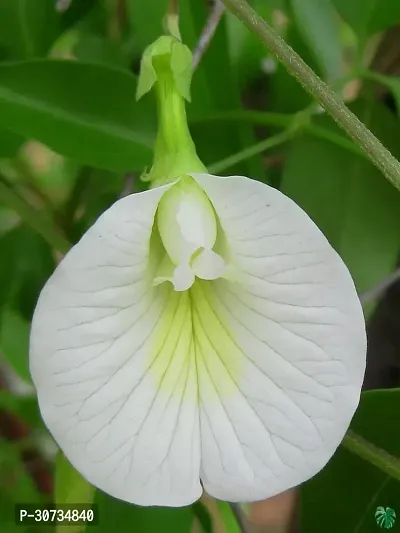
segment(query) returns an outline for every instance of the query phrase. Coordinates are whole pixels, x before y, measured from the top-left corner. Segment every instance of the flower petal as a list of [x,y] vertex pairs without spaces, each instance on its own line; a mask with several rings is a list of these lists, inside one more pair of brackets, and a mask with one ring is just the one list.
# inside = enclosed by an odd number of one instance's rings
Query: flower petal
[[169,256],[174,264],[188,263],[193,253],[203,247],[211,249],[215,242],[217,231],[215,216],[211,204],[203,190],[196,183],[190,176],[184,176],[166,193],[160,202],[157,217],[158,227],[162,241]]
[[212,280],[217,279],[223,276],[226,269],[225,263],[222,257],[213,251],[211,250],[203,249],[193,260],[191,265],[194,272],[199,278],[206,280]]
[[244,177],[221,178],[197,173],[194,177],[203,188],[213,204],[223,233],[225,252],[223,256],[232,266],[237,282],[221,279],[210,282],[196,282],[193,288],[195,347],[199,368],[200,424],[202,448],[201,480],[206,491],[217,498],[233,501],[251,501],[271,497],[312,477],[327,463],[341,441],[358,404],[366,360],[366,342],[364,318],[351,276],[343,262],[308,216],[293,202],[275,189]]
[[63,260],[42,291],[33,320],[30,357],[31,373],[37,389],[40,408],[45,422],[72,465],[97,487],[118,498],[141,505],[157,505],[180,506],[189,504],[198,499],[202,491],[199,480],[200,448],[197,382],[192,345],[189,293],[176,293],[169,283],[154,287],[153,281],[159,257],[152,257],[149,250],[158,251],[160,243],[152,230],[155,213],[160,199],[167,186],[123,198],[106,211]]

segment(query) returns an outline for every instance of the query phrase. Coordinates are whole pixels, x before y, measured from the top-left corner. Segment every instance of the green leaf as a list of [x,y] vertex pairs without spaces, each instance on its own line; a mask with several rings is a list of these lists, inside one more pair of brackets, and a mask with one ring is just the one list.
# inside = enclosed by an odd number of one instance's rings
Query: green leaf
[[341,67],[341,47],[339,29],[339,20],[330,0],[290,0],[293,17],[299,31],[314,57],[319,66],[324,78],[329,82],[337,80],[340,75]]
[[[358,157],[327,141],[304,136],[293,142],[286,161],[282,183],[282,191],[293,199],[309,214],[344,260],[350,270],[359,292],[366,291],[386,277],[395,267],[400,245],[400,195],[371,163],[365,159]],[[400,126],[398,120],[378,102],[371,107],[367,102],[359,102],[352,108],[356,113],[395,154],[399,155],[400,149],[397,140],[400,134]],[[337,129],[327,117],[321,117],[315,123]],[[310,167],[310,154],[312,154],[312,164]]]
[[164,33],[162,22],[164,17],[167,12],[168,0],[148,0],[141,2],[134,0],[126,0],[126,4],[128,17],[138,50],[141,52],[161,35]]
[[[32,533],[31,529],[23,525],[16,526],[15,521],[15,504],[32,503],[44,504],[44,499],[42,495],[38,493],[29,468],[29,464],[27,454],[23,460],[23,453],[20,449],[24,442],[20,440],[12,442],[4,439],[0,439],[0,527],[1,533]],[[42,528],[39,523],[33,530],[37,533],[52,533],[52,528]]]
[[73,26],[83,20],[98,4],[98,0],[73,0],[71,4],[67,10],[61,15],[61,26],[63,30],[65,30]]
[[[0,494],[8,494],[14,501],[23,502],[34,502],[40,500],[36,488],[23,463],[22,463],[18,448],[14,443],[8,442],[3,439],[0,442]],[[9,511],[13,512],[13,507]]]
[[145,103],[135,103],[136,82],[134,77],[126,71],[73,61],[49,60],[0,65],[0,128],[9,129],[27,137],[32,137],[46,144],[54,150],[79,162],[97,167],[115,170],[141,170],[151,163],[152,153],[151,149],[155,128],[153,111]]
[[152,507],[140,507],[113,498],[98,490],[96,494],[95,501],[99,507],[99,525],[90,528],[91,533],[108,533],[115,530],[119,533],[190,533],[193,521],[193,511],[191,506],[178,508]]
[[[372,533],[378,531],[374,515],[378,506],[390,507],[396,510],[400,499],[400,483],[389,478],[377,468],[341,446],[328,464],[318,475],[302,486],[301,496],[302,508],[302,531],[319,531],[322,523],[324,533]],[[360,405],[351,424],[351,429],[365,439],[396,457],[400,457],[400,442],[398,432],[398,406],[400,399],[400,389],[369,391],[362,394]]]
[[231,505],[227,502],[222,501],[218,500],[214,500],[219,511],[225,529],[227,533],[241,533],[241,528],[232,510]]
[[77,32],[76,41],[73,47],[73,53],[77,59],[83,62],[89,62],[109,66],[125,68],[129,68],[129,59],[123,52],[119,45],[96,35],[83,32]]
[[0,158],[11,158],[15,156],[20,147],[24,141],[23,137],[11,131],[3,130],[3,128],[0,132]]
[[[0,243],[3,236],[10,230],[16,226],[19,222],[19,218],[13,209],[0,204]],[[0,308],[1,304],[2,293],[0,288]],[[2,269],[0,266],[0,280],[2,275]]]
[[[82,194],[78,205],[76,205],[75,210],[81,210],[81,216],[78,221],[74,224],[74,232],[71,238],[74,242],[80,239],[84,232],[96,221],[98,217],[118,199],[124,186],[123,174],[114,174],[109,171],[94,169],[85,173],[80,177],[83,181],[80,186],[82,189]],[[136,179],[137,187],[144,182],[137,183],[140,179]]]
[[14,209],[17,215],[33,229],[39,233],[48,243],[52,247],[64,253],[69,249],[69,244],[64,237],[58,227],[56,227],[49,212],[39,210],[31,206],[18,192],[14,186],[0,176],[0,195],[8,207]]
[[354,30],[359,37],[363,40],[369,35],[396,25],[400,20],[400,2],[397,0],[331,0],[342,17]]
[[[285,67],[278,61],[276,70],[270,78],[269,95],[269,106],[270,110],[282,113],[295,113],[303,109],[311,104],[312,100],[308,94],[292,75],[290,75]],[[298,29],[294,24],[290,24],[285,38],[288,43],[303,59],[309,66],[320,73],[315,60]]]
[[[30,320],[40,292],[44,284],[54,269],[55,263],[50,249],[46,242],[28,226],[18,226],[0,237],[0,257],[6,257],[8,261],[0,261],[0,309],[4,310],[7,306],[18,312],[22,319]],[[1,325],[1,312],[0,314],[0,327]]]
[[375,72],[370,72],[365,74],[366,76],[382,85],[386,86],[392,93],[396,103],[397,112],[400,117],[400,76],[388,76]]
[[[266,57],[266,50],[264,45],[256,39],[254,39],[254,36],[232,13],[228,12],[225,15],[227,27],[227,33],[231,63],[233,69],[240,89],[246,88],[247,85],[257,80],[262,74],[261,67],[263,59]],[[267,3],[263,0],[257,0],[253,2],[254,9],[268,22],[270,22],[273,10],[269,2]]]
[[31,381],[29,370],[28,356],[29,344],[29,331],[30,329],[29,322],[25,320],[15,311],[6,308],[2,310],[1,317],[0,344],[0,351],[11,366],[18,375],[27,382]]
[[[191,89],[192,103],[187,106],[189,119],[192,113],[196,115],[213,111],[220,111],[240,108],[241,102],[241,97],[234,71],[231,67],[227,26],[227,21],[222,19],[210,44],[202,59],[198,69],[194,73]],[[199,156],[206,166],[235,153],[249,145],[254,144],[255,139],[252,129],[246,125],[241,125],[233,128],[226,124],[215,124],[211,127],[207,124],[197,124],[191,128]],[[190,0],[180,4],[180,23],[183,42],[193,50],[196,45],[209,13],[204,3],[197,0]],[[258,157],[238,165],[232,169],[232,173],[257,176],[261,179],[265,178],[265,168],[262,164],[262,158]]]
[[211,516],[207,508],[201,501],[196,501],[192,506],[193,512],[199,523],[203,532],[208,533],[213,533],[213,525]]
[[54,0],[2,0],[0,3],[0,44],[6,48],[10,56],[15,59],[26,59],[44,56],[58,33],[58,17],[55,9]]

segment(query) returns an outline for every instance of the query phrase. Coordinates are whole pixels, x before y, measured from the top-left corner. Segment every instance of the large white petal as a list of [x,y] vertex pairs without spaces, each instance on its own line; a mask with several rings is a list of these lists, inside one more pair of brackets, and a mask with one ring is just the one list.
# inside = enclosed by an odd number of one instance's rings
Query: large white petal
[[200,395],[200,425],[202,449],[201,480],[206,491],[217,498],[233,501],[250,501],[271,497],[310,478],[325,465],[341,441],[358,404],[366,360],[366,341],[363,314],[351,277],[343,262],[308,216],[293,202],[275,189],[244,177],[219,178],[205,174],[196,174],[195,178],[208,195],[218,215],[223,237],[217,244],[225,259],[230,260],[234,280],[197,281],[191,290],[193,305],[193,323]]
[[[191,503],[201,495],[202,489],[199,481],[200,447],[197,383],[192,343],[191,311],[188,293],[176,293],[168,282],[154,288],[152,283],[159,257],[149,257],[149,243],[158,202],[168,186],[129,196],[119,201],[106,211],[63,260],[41,293],[32,325],[30,359],[31,373],[37,389],[41,412],[46,424],[69,460],[91,483],[117,498],[143,505],[160,505],[179,506]],[[152,241],[152,250],[157,249],[157,243]]]

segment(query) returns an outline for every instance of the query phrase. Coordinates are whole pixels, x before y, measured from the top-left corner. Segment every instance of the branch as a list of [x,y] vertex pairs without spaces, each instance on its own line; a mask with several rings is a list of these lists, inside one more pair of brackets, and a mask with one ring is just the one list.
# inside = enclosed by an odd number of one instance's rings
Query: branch
[[241,162],[267,150],[291,140],[295,134],[295,130],[289,128],[281,133],[260,141],[260,142],[242,150],[222,160],[208,166],[209,172],[217,174]]
[[[293,122],[295,114],[285,114],[253,110],[237,109],[237,110],[214,112],[210,114],[200,114],[191,116],[190,121],[192,124],[217,121],[226,122],[244,122],[263,125],[270,125],[282,128],[288,128]],[[311,122],[305,122],[300,130],[317,138],[327,140],[361,157],[368,159],[365,153],[360,150],[359,146],[344,136],[336,133],[325,127],[315,125]]]
[[270,49],[286,68],[291,75],[295,77],[305,90],[319,102],[340,126],[346,131],[348,135],[356,141],[375,165],[379,168],[391,183],[400,190],[400,164],[373,134],[345,105],[335,92],[330,89],[301,58],[251,7],[245,0],[222,0],[229,10],[258,37]]
[[363,305],[375,300],[382,296],[393,284],[400,280],[400,267],[397,270],[389,275],[372,288],[365,292],[360,295],[360,300]]
[[136,177],[135,173],[131,172],[124,174],[124,180],[123,187],[119,196],[119,200],[120,199],[135,192],[135,185]]
[[372,464],[388,475],[400,481],[400,459],[397,458],[366,440],[362,437],[356,434],[352,430],[348,430],[347,433],[342,442],[342,446],[351,452],[356,454],[361,458]]
[[220,0],[215,0],[214,5],[202,32],[197,45],[193,53],[193,71],[197,68],[213,37],[225,11],[225,7]]

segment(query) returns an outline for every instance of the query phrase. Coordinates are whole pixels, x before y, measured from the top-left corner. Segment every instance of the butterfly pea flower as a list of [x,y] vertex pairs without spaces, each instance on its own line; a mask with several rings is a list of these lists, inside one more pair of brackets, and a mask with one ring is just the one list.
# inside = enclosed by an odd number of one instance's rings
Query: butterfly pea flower
[[122,198],[108,209],[65,256],[41,292],[33,319],[30,348],[30,366],[43,419],[68,460],[90,483],[116,498],[141,505],[184,506],[196,501],[204,492],[226,501],[254,501],[268,498],[308,480],[323,468],[341,442],[359,402],[366,357],[365,322],[354,284],[345,264],[307,214],[288,197],[268,185],[243,176],[220,177],[209,174],[197,156],[186,122],[185,107],[190,81],[190,51],[174,37],[162,37],[144,53],[138,89],[139,97],[153,87],[157,91],[159,122],[153,165],[145,179],[150,180],[150,189]]

